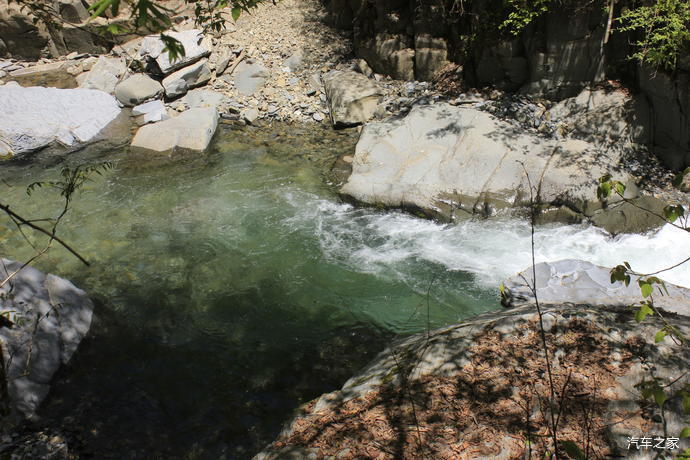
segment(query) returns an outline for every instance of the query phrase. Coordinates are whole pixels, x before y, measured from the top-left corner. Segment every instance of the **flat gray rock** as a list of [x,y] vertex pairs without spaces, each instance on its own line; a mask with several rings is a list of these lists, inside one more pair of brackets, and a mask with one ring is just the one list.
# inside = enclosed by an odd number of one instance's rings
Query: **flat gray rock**
[[[16,416],[31,417],[48,393],[52,377],[61,365],[68,363],[79,344],[89,330],[94,306],[85,293],[66,280],[50,274],[46,275],[30,266],[18,272],[11,281],[0,289],[0,311],[13,311],[9,319],[16,324],[11,328],[0,328],[0,335],[7,372],[11,409]],[[4,279],[21,267],[21,263],[3,259],[0,265],[0,278]]]
[[216,130],[218,122],[218,114],[215,108],[196,108],[186,111],[174,118],[141,127],[137,132],[131,144],[131,152],[136,153],[142,153],[147,154],[151,153],[169,155],[175,153],[202,152],[207,148]]
[[360,73],[352,71],[332,71],[322,77],[325,92],[329,105],[332,122],[334,126],[351,126],[365,122],[373,117],[377,107],[383,96],[383,92],[376,83]]
[[69,148],[74,148],[97,139],[98,134],[118,116],[121,110],[115,98],[103,91],[88,89],[61,89],[36,87],[24,88],[14,84],[0,86],[0,146],[4,144],[11,155],[19,155],[31,152],[57,143]]
[[178,101],[185,104],[189,108],[194,108],[213,107],[217,108],[227,103],[228,99],[226,95],[207,89],[200,88],[191,90],[183,97]]
[[164,51],[165,45],[160,39],[158,35],[146,37],[140,44],[139,53],[140,57],[154,62],[162,74],[166,75],[176,70],[189,65],[210,54],[210,44],[203,34],[201,30],[195,29],[179,32],[166,32],[167,35],[180,41],[185,51],[185,55],[178,58],[177,60],[171,61],[167,52]]
[[295,51],[291,56],[284,61],[284,65],[292,72],[297,71],[302,66],[304,58],[304,54],[303,50],[299,49],[299,50]]
[[[632,276],[631,283],[626,287],[622,282],[610,283],[610,268],[601,267],[586,261],[567,259],[555,262],[545,262],[536,264],[537,293],[540,304],[561,304],[566,303],[595,305],[627,306],[637,304],[643,300],[636,277]],[[532,267],[512,277],[505,282],[505,296],[503,302],[505,306],[512,307],[527,305],[534,305],[534,296],[527,283],[533,284]],[[653,296],[655,305],[668,311],[684,315],[690,316],[690,289],[666,283],[667,292],[661,294],[656,288]]]
[[257,63],[242,62],[236,67],[234,74],[234,84],[239,93],[245,95],[250,95],[254,93],[263,86],[267,79],[270,75],[267,69]]
[[157,97],[163,93],[163,86],[157,81],[144,74],[134,74],[117,85],[115,89],[115,95],[120,102],[127,106],[135,106],[149,99]]

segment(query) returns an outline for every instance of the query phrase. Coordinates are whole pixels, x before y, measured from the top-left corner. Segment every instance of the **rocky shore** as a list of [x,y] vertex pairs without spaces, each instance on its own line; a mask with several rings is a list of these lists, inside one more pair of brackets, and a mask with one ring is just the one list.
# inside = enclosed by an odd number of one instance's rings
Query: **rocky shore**
[[[277,440],[256,456],[254,460],[274,460],[286,458],[340,459],[369,458],[504,459],[522,457],[528,449],[537,456],[544,448],[541,437],[548,437],[546,411],[542,406],[549,388],[539,338],[538,317],[533,302],[520,295],[532,281],[530,269],[525,277],[518,275],[505,283],[507,310],[481,315],[463,323],[405,338],[393,344],[357,375],[348,380],[341,390],[329,393],[302,406],[284,428]],[[658,318],[638,324],[623,299],[601,280],[608,277],[608,269],[574,261],[560,261],[553,264],[539,264],[537,284],[544,314],[546,336],[551,348],[551,364],[562,407],[559,437],[587,449],[592,457],[653,458],[653,452],[631,449],[627,440],[641,433],[673,433],[681,431],[685,418],[679,397],[666,404],[664,414],[640,398],[639,384],[652,378],[675,379],[673,389],[685,385],[690,357],[686,348],[681,350],[667,337],[654,347],[646,345],[664,323]],[[686,335],[690,330],[690,290],[671,286],[673,293],[668,300],[665,314]],[[687,448],[690,443],[684,438],[677,449]]]
[[[477,58],[473,81],[494,86],[472,89],[446,43],[429,33],[415,33],[414,45],[402,31],[395,37],[332,28],[334,7],[310,0],[284,0],[274,5],[264,4],[218,33],[205,33],[196,27],[191,10],[178,11],[171,34],[184,45],[184,57],[171,61],[157,35],[132,38],[110,49],[90,42],[59,51],[51,41],[39,50],[21,50],[34,59],[0,58],[0,159],[30,159],[34,154],[63,155],[97,142],[126,147],[134,158],[198,155],[207,150],[220,124],[261,129],[274,122],[346,129],[360,136],[354,152],[344,152],[328,172],[343,199],[375,207],[400,209],[445,222],[518,214],[523,217],[536,205],[538,223],[591,223],[615,234],[648,232],[663,225],[663,208],[669,204],[690,205],[690,174],[678,188],[670,184],[688,157],[683,145],[688,126],[664,128],[661,107],[668,94],[682,93],[685,83],[642,80],[638,93],[605,76],[602,65],[590,62],[585,73],[565,82],[537,72],[527,77],[527,58],[500,47]],[[406,455],[439,458],[513,458],[525,451],[524,436],[545,415],[536,410],[545,393],[542,376],[533,294],[524,283],[532,273],[528,270],[506,282],[504,304],[511,309],[479,316],[468,322],[400,340],[340,389],[305,405],[275,441],[255,458],[400,458]],[[636,397],[635,385],[647,377],[687,375],[690,355],[677,353],[669,336],[653,349],[645,345],[664,324],[658,317],[639,326],[626,306],[638,300],[637,287],[609,286],[609,269],[575,260],[538,265],[539,294],[548,311],[548,332],[555,345],[554,368],[574,410],[564,413],[563,435],[573,439],[584,424],[591,426],[591,447],[598,456],[624,454],[627,436],[679,428],[684,420],[676,400],[660,415]],[[47,314],[57,303],[74,305],[72,314],[43,321],[41,352],[28,372],[17,367],[32,356],[26,345],[31,331],[0,329],[8,366],[14,416],[30,419],[47,393],[52,375],[68,360],[89,328],[93,306],[84,293],[64,280],[27,267],[16,279],[15,298],[24,296],[21,314]],[[26,434],[13,432],[0,438],[0,449],[21,456],[75,457],[58,429]],[[690,295],[686,289],[669,285],[670,293],[657,304],[685,336],[690,332]],[[599,199],[596,180],[606,173],[627,186],[624,198]],[[85,23],[83,4],[73,3],[63,14]],[[580,38],[567,41],[569,49],[578,49]],[[13,52],[4,40],[0,56]],[[574,70],[571,62],[557,72]],[[553,49],[542,60],[553,61]],[[656,91],[665,82],[672,89]]]

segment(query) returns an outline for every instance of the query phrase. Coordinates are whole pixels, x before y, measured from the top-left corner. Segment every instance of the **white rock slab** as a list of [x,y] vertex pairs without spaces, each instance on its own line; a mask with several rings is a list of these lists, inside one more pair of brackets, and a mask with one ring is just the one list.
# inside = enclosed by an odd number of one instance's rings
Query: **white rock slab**
[[75,147],[95,140],[100,132],[119,115],[121,110],[115,98],[103,91],[88,89],[63,89],[36,87],[25,88],[15,84],[7,84],[0,88],[0,145],[4,144],[11,155],[21,155],[58,143],[67,147]]

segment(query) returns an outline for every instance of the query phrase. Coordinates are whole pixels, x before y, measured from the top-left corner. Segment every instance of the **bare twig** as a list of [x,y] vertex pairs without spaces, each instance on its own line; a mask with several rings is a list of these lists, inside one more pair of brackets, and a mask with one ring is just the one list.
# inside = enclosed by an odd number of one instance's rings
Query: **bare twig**
[[[537,205],[534,198],[534,188],[532,184],[531,179],[524,163],[520,162],[527,178],[530,194],[530,202],[531,254],[533,282],[531,286],[528,285],[534,296],[539,323],[539,331],[544,359],[546,367],[549,386],[550,397],[548,411],[550,422],[550,429],[555,457],[558,458],[558,448],[557,423],[553,405],[556,399],[555,385],[553,379],[553,375],[551,367],[551,363],[543,319],[543,314],[538,299],[536,273],[535,240],[535,228],[536,214],[535,209]],[[537,195],[537,202],[539,197]]]
[[[0,202],[0,209],[14,219],[18,220],[20,223],[48,236],[57,242],[61,245],[86,265],[90,267],[90,263],[66,242],[55,235],[54,231],[50,231],[32,223],[31,221],[25,219],[10,209],[10,205],[2,204]],[[64,212],[60,215],[63,216]]]

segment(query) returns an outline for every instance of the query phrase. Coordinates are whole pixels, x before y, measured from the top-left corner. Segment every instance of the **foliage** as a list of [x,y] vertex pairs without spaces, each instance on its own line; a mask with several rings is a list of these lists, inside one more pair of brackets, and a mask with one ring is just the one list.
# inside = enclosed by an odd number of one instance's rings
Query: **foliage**
[[547,12],[552,0],[504,0],[509,11],[506,18],[500,26],[501,29],[509,31],[512,35],[517,36],[531,23],[536,19]]
[[[655,286],[659,295],[667,295],[668,291],[663,280],[654,275],[677,267],[690,262],[690,256],[683,261],[654,273],[644,274],[635,272],[627,261],[611,269],[611,283],[622,282],[628,287],[632,276],[636,276],[638,285],[643,300],[639,304],[630,306],[635,310],[635,320],[640,323],[650,316],[660,318],[664,326],[654,335],[654,344],[660,344],[668,337],[677,345],[681,347],[688,347],[689,343],[687,338],[655,307],[654,300]],[[675,381],[668,383],[657,377],[648,380],[644,380],[637,385],[644,399],[652,399],[659,409],[665,426],[665,403],[674,398],[681,398],[684,413],[690,417],[690,384],[686,384],[680,389],[673,391],[669,388]],[[690,216],[686,216],[684,207],[680,205],[669,205],[664,208],[662,218],[675,227],[690,232]],[[614,192],[621,200],[631,202],[624,197],[625,185],[618,181],[612,180],[612,176],[607,174],[599,179],[597,194],[600,200],[605,200]],[[674,185],[679,187],[683,180],[684,176],[690,174],[690,168],[686,168],[674,181]],[[690,427],[684,427],[677,437],[681,438],[690,437]],[[681,453],[678,458],[690,458],[690,448]]]
[[675,68],[679,54],[690,40],[690,3],[686,0],[656,0],[634,8],[627,9],[618,19],[621,25],[618,31],[635,31],[640,32],[640,37],[635,43],[637,50],[632,56],[636,60],[653,67],[671,70]]
[[[636,33],[634,44],[635,50],[630,58],[654,68],[673,70],[676,66],[679,55],[690,42],[690,2],[686,0],[627,0],[622,13],[614,22],[619,25],[613,31]],[[554,0],[503,0],[505,11],[498,29],[509,32],[513,36],[517,36],[536,19],[555,7]],[[569,2],[576,7],[590,7],[597,1],[587,0]],[[612,16],[615,2],[597,0],[605,9],[609,9]]]
[[[98,18],[106,19],[106,24],[97,25],[93,28],[102,36],[113,37],[120,35],[158,33],[165,46],[164,51],[168,53],[171,61],[175,61],[185,54],[182,44],[177,40],[164,32],[173,28],[172,17],[177,11],[165,6],[156,0],[96,0],[88,6],[92,21]],[[266,0],[185,0],[186,4],[193,5],[196,25],[206,31],[219,32],[225,28],[228,19],[226,9],[230,10],[230,19],[237,21],[242,12],[248,12]],[[19,5],[23,11],[30,15],[34,24],[41,23],[60,29],[64,21],[55,7],[55,3],[49,0],[8,0]],[[129,25],[118,21],[107,19],[117,17],[126,3],[130,12]]]

